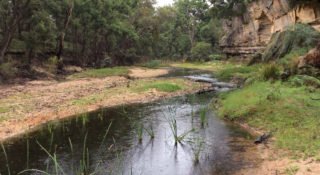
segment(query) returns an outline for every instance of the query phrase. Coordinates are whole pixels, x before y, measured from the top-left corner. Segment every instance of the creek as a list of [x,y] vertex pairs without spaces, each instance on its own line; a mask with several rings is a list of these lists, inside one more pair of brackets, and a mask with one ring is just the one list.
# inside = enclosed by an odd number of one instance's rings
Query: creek
[[[151,175],[183,175],[234,174],[241,169],[255,166],[259,163],[253,143],[253,136],[240,127],[217,117],[210,107],[211,101],[215,99],[220,92],[231,90],[233,84],[220,82],[209,76],[209,72],[204,71],[180,69],[174,69],[165,77],[183,77],[199,81],[205,81],[213,84],[213,91],[197,94],[192,94],[168,99],[164,99],[144,104],[134,104],[102,109],[98,111],[73,117],[63,120],[51,122],[24,136],[7,141],[4,145],[8,158],[11,174],[16,174],[26,169],[37,169],[56,175],[56,167],[53,161],[41,147],[45,148],[53,157],[54,153],[59,165],[58,170],[60,174],[73,174],[80,169],[85,169],[89,172],[98,174]],[[176,121],[176,127],[178,135],[188,133],[180,142],[175,143],[172,130],[172,121]],[[5,157],[1,149],[0,154],[0,175],[8,174]],[[136,122],[142,124],[144,128],[141,141],[139,141]],[[145,131],[153,128],[154,139]],[[38,172],[26,172],[25,174],[42,174]],[[205,120],[201,120],[201,115],[205,115]],[[197,156],[199,160],[195,161]]]

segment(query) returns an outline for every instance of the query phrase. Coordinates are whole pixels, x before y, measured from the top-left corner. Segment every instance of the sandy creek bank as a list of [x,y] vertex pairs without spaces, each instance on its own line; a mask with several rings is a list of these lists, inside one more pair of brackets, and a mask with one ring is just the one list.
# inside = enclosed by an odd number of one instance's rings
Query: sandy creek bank
[[[123,104],[140,103],[144,103],[154,101],[163,98],[168,98],[196,92],[208,88],[210,85],[206,83],[198,83],[190,80],[179,78],[157,78],[158,76],[167,74],[170,69],[150,69],[132,68],[129,75],[131,79],[121,76],[115,76],[100,78],[67,79],[63,81],[45,80],[28,81],[22,84],[6,85],[0,86],[0,141],[20,135],[35,128],[40,125],[53,120],[65,118],[78,114],[94,111],[103,107],[110,107]],[[153,89],[142,91],[137,90],[143,86],[154,83],[167,83],[176,84],[182,87],[181,90],[173,92],[164,92]]]

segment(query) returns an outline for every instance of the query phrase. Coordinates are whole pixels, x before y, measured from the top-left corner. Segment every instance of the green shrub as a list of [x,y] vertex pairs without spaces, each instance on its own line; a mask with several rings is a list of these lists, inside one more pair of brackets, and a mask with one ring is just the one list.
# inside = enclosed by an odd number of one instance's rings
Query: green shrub
[[54,73],[54,75],[57,71],[58,63],[59,61],[57,56],[52,56],[54,57],[50,57],[45,63],[46,68],[47,67],[49,72],[52,73]]
[[0,76],[4,77],[2,78],[4,79],[8,79],[14,77],[15,77],[18,72],[18,68],[17,68],[15,63],[13,62],[6,62],[8,63],[4,63],[0,65]]
[[212,47],[210,43],[202,42],[198,42],[198,44],[197,42],[193,48],[192,46],[191,53],[191,57],[192,61],[203,61],[207,59],[211,53],[212,51]]
[[272,80],[276,80],[280,78],[280,70],[279,66],[274,63],[270,64],[269,64],[263,67],[262,71],[261,69],[261,73],[260,75],[262,80],[266,81],[271,79]]
[[221,60],[227,56],[224,54],[212,54],[210,55],[209,56],[210,60]]
[[304,86],[309,86],[320,87],[320,80],[314,77],[306,75],[297,75],[293,77],[289,80],[289,84],[293,86],[299,87]]
[[100,61],[100,68],[105,68],[111,65],[111,62],[112,60],[110,56],[106,56],[105,58]]
[[149,68],[155,68],[160,66],[161,64],[161,60],[152,60],[148,62],[146,66]]

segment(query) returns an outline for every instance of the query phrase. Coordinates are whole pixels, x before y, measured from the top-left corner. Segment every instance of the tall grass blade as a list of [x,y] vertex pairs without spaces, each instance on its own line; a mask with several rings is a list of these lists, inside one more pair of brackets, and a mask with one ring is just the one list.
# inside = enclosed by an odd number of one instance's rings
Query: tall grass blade
[[54,157],[55,156],[53,156],[49,153],[47,149],[46,149],[37,141],[36,140],[37,143],[46,154],[53,160],[55,164],[61,171],[63,175],[67,175],[66,174],[59,164],[58,163]]
[[11,175],[10,167],[7,155],[5,148],[2,142],[0,142],[1,143],[1,147],[3,151],[6,161],[6,163],[8,175]]
[[29,150],[30,152],[29,138],[27,141],[27,169],[29,169],[29,164],[30,154]]
[[36,172],[41,173],[46,175],[50,175],[50,174],[44,171],[36,169],[26,169],[28,170],[24,170],[18,173],[18,175],[21,174],[28,172]]

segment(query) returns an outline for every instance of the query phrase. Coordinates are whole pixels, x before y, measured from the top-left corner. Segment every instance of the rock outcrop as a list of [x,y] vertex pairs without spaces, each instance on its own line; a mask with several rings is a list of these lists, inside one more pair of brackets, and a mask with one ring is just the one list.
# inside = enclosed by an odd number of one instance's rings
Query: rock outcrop
[[253,54],[260,50],[264,50],[272,35],[274,33],[285,31],[288,27],[298,23],[304,23],[313,26],[316,30],[320,31],[320,3],[317,1],[303,1],[292,8],[287,0],[259,0],[249,4],[245,13],[241,16],[237,16],[223,22],[223,28],[225,32],[220,42],[220,45],[224,53],[235,55],[242,55]]

